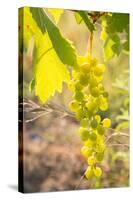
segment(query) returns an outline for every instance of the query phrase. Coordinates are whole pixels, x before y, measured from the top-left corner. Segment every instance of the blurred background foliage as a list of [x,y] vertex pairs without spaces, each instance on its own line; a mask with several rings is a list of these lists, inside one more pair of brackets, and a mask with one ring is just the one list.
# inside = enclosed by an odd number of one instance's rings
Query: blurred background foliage
[[[30,123],[24,123],[25,131],[24,129],[25,154],[25,191],[28,192],[47,191],[60,190],[71,190],[75,188],[84,172],[86,165],[84,159],[80,154],[80,150],[81,142],[76,132],[79,123],[71,117],[63,117],[56,113],[47,114]],[[123,51],[118,55],[105,62],[103,50],[103,41],[100,39],[102,30],[100,23],[97,21],[93,37],[93,44],[92,55],[97,58],[98,58],[99,62],[107,64],[106,71],[104,75],[103,83],[109,94],[109,110],[103,113],[104,117],[108,117],[111,118],[112,124],[112,130],[108,131],[107,136],[113,133],[118,133],[110,142],[105,155],[105,158],[102,164],[103,170],[103,175],[101,179],[88,181],[82,180],[78,188],[80,189],[110,187],[123,187],[129,185],[129,153],[128,148],[122,145],[115,146],[112,145],[115,140],[119,144],[128,144],[128,137],[120,136],[119,132],[129,134],[129,54]],[[58,26],[64,36],[73,42],[79,55],[83,55],[87,52],[89,33],[87,28],[84,23],[77,24],[73,11],[65,10],[60,19]],[[29,91],[29,85],[33,76],[32,61],[32,42],[31,42],[27,52],[24,53],[23,76],[23,97],[29,99],[41,105],[38,99],[35,95],[34,90],[31,94]],[[71,100],[72,94],[68,89],[66,84],[64,84],[62,93],[56,93],[47,103],[53,103],[67,109],[68,104]],[[120,40],[124,37],[121,33]],[[124,14],[120,14],[122,18]]]

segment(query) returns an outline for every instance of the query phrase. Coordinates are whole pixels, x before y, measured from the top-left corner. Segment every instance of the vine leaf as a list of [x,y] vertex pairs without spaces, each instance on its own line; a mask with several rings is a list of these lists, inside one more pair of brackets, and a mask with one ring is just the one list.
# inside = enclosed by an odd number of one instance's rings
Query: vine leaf
[[[102,29],[103,29],[101,33],[101,38],[103,41],[104,42],[103,47],[104,57],[105,61],[109,60],[110,59],[116,55],[119,56],[123,49],[124,50],[127,52],[128,52],[129,48],[129,15],[127,14],[112,13],[114,14],[110,14],[110,16],[106,17],[105,16],[101,18],[102,20]],[[123,40],[120,39],[121,37],[120,33],[124,34],[123,35]],[[124,44],[123,42],[124,40]]]
[[[39,10],[36,8],[32,9],[32,14],[30,7],[26,7],[21,10],[21,16],[23,20],[22,26],[24,27],[24,32],[22,36],[22,42],[26,43],[26,47],[28,47],[29,40],[34,37],[34,43],[33,60],[34,76],[29,86],[29,91],[32,92],[34,88],[35,90],[35,95],[37,95],[43,104],[44,103],[57,91],[60,92],[62,91],[62,87],[63,81],[68,82],[70,78],[69,72],[66,67],[60,59],[57,54],[55,50],[47,32],[43,33],[43,32],[40,27],[40,24],[36,22],[37,16]],[[34,16],[33,18],[33,14],[34,12]]]
[[86,25],[90,32],[92,32],[96,29],[95,28],[93,24],[90,20],[86,11],[78,11],[77,13],[79,14]]
[[46,32],[42,39],[41,37],[38,39],[34,52],[34,63],[35,69],[34,67],[35,81],[36,85],[35,86],[35,93],[40,99],[43,103],[46,102],[51,95],[54,95],[55,91],[61,92],[62,90],[62,81],[67,82],[70,80],[69,73],[66,67],[61,61],[57,55],[53,47],[50,39],[47,33]]
[[57,25],[58,21],[59,23],[60,18],[64,11],[63,9],[55,9],[51,8],[53,9],[49,8],[48,11],[54,18],[54,19]]
[[33,19],[35,20],[38,26],[42,32],[43,33],[45,33],[45,25],[42,19],[43,14],[43,10],[39,10],[35,8],[30,8],[30,10],[32,14]]
[[33,13],[33,9],[35,9],[39,10],[37,11],[42,13],[42,19],[44,23],[53,46],[53,47],[55,50],[60,59],[63,63],[68,65],[71,66],[77,66],[77,60],[75,47],[73,46],[72,42],[67,39],[64,38],[60,32],[58,28],[51,20],[47,15],[45,11],[41,8],[34,8],[30,11]]

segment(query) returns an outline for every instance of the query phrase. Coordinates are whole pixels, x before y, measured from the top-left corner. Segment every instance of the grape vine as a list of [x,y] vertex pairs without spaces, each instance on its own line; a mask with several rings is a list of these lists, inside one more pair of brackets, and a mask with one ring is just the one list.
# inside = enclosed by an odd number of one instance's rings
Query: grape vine
[[85,176],[88,180],[93,177],[99,177],[103,174],[99,164],[102,160],[104,156],[105,149],[105,145],[104,141],[106,129],[111,126],[111,120],[107,118],[101,120],[101,116],[97,113],[100,111],[106,111],[108,108],[108,94],[105,90],[103,84],[102,85],[103,74],[106,68],[104,64],[99,64],[97,59],[92,57],[89,53],[89,55],[82,57],[78,58],[79,65],[78,69],[72,70],[72,80],[70,81],[68,86],[70,90],[72,90],[74,94],[73,96],[73,100],[69,103],[69,107],[72,112],[74,112],[77,119],[80,123],[79,134],[83,142],[83,146],[81,149],[81,154],[87,159],[88,167],[85,172]]

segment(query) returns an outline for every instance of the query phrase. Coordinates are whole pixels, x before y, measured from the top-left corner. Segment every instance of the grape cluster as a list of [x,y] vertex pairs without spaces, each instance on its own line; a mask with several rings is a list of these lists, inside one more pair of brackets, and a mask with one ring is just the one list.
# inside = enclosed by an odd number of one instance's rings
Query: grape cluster
[[75,113],[77,119],[80,123],[79,134],[82,140],[84,145],[81,149],[81,154],[87,159],[88,167],[85,173],[86,178],[88,179],[92,177],[100,177],[102,173],[101,169],[98,165],[102,160],[104,156],[105,147],[104,140],[106,128],[109,128],[111,124],[111,120],[107,118],[103,119],[102,120],[97,111],[106,111],[108,108],[108,94],[105,90],[103,84],[102,85],[103,74],[105,70],[105,64],[99,64],[97,59],[92,57],[91,55],[88,55],[84,57],[79,57],[79,68],[72,71],[72,79],[69,84],[69,88],[73,91],[74,95],[73,96],[73,100],[69,103],[69,107],[71,111]]

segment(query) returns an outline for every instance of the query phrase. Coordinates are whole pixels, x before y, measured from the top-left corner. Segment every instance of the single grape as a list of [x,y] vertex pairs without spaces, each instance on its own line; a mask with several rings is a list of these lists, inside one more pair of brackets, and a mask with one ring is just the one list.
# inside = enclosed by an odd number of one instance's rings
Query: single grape
[[102,171],[100,167],[96,167],[96,169],[94,166],[93,170],[94,174],[96,177],[100,177],[102,175]]
[[90,61],[91,66],[94,67],[97,65],[98,61],[96,58],[92,58]]
[[75,84],[75,89],[78,90],[82,90],[83,88],[83,87],[78,80]]
[[92,152],[92,150],[86,146],[83,146],[81,149],[81,154],[86,157],[87,157],[91,156]]
[[82,108],[80,107],[76,112],[76,117],[78,120],[82,120],[80,119],[84,118],[84,112]]
[[80,122],[81,126],[83,127],[87,127],[88,123],[89,123],[89,119],[87,118],[83,118]]
[[104,135],[105,131],[105,128],[101,125],[100,124],[97,128],[98,134],[100,135]]
[[99,89],[97,87],[93,87],[91,90],[91,92],[92,96],[97,97],[98,97],[100,93],[99,94]]
[[105,144],[101,141],[102,142],[99,141],[96,146],[95,149],[96,152],[99,153],[103,153],[105,149]]
[[101,111],[106,111],[108,108],[108,103],[107,102],[101,105],[99,106],[101,107],[99,107]]
[[93,101],[89,101],[86,103],[86,107],[88,111],[92,111],[96,109],[97,105],[95,101],[91,102]]
[[111,120],[107,118],[105,118],[102,122],[104,128],[109,128],[111,125]]
[[98,86],[98,88],[100,91],[104,91],[104,88],[102,83],[99,83]]
[[92,178],[94,175],[93,168],[89,166],[85,172],[85,177],[88,179]]
[[79,103],[76,101],[74,100],[69,103],[69,108],[72,112],[76,112],[79,107]]
[[107,103],[107,98],[106,98],[101,94],[99,97],[99,101],[100,105]]
[[96,87],[98,84],[98,83],[97,79],[93,76],[91,76],[89,81],[91,89],[92,87]]
[[100,162],[103,160],[104,156],[104,152],[100,153],[96,153],[96,154],[95,157],[96,155],[96,160]]
[[108,92],[103,91],[105,92],[103,92],[103,97],[107,97],[106,98],[109,96]]
[[80,84],[84,86],[87,86],[89,82],[89,77],[85,74],[82,73],[79,78]]
[[87,128],[80,127],[79,132],[80,135],[82,140],[84,141],[88,140],[89,136],[89,132]]
[[100,115],[95,115],[94,117],[97,121],[99,124],[101,122],[101,118]]
[[90,140],[95,141],[96,141],[97,137],[97,136],[96,132],[92,130],[92,132],[91,130],[89,136]]
[[98,125],[98,122],[95,117],[91,122],[91,127],[94,129],[96,129]]
[[76,91],[75,96],[75,100],[79,101],[79,102],[83,101],[84,97],[83,93],[80,91]]
[[82,64],[80,68],[83,73],[89,73],[90,71],[91,65],[90,64],[86,62],[87,63]]
[[95,67],[94,72],[94,74],[97,76],[101,76],[105,70],[105,65],[103,64],[99,64]]
[[88,156],[88,161],[87,159],[88,165],[93,166],[94,166],[96,162],[96,158],[94,156],[90,156],[89,158]]

